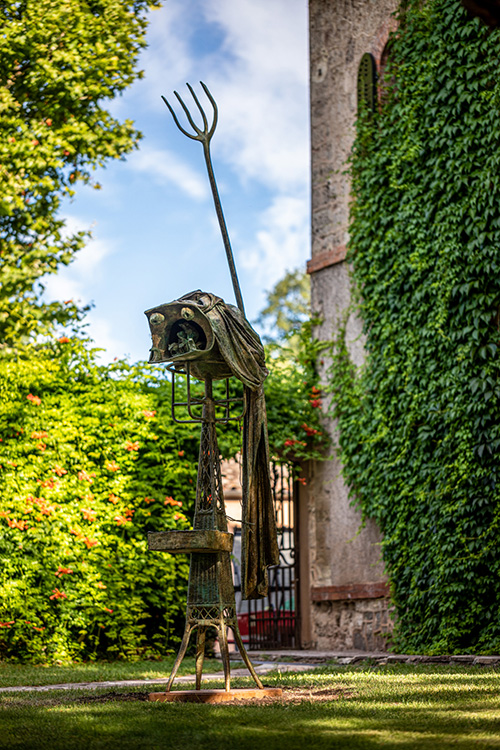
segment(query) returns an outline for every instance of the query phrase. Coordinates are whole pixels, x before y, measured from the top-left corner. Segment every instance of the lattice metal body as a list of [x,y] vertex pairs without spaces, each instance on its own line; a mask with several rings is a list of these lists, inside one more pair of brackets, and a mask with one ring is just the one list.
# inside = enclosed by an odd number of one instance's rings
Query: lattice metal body
[[[196,689],[200,690],[207,628],[213,627],[217,630],[223,663],[226,690],[230,690],[230,666],[227,629],[232,629],[240,654],[258,687],[263,687],[246,652],[238,627],[230,555],[227,548],[216,550],[217,541],[213,541],[209,551],[191,553],[185,629],[180,648],[167,687],[169,692],[186,651],[192,632],[197,629],[196,672]],[[227,422],[227,417],[217,420],[215,412],[215,403],[212,390],[212,381],[209,377],[205,382],[202,417],[190,421],[202,421],[195,508],[192,532],[183,532],[194,536],[198,547],[209,532],[214,531],[222,532],[225,538],[228,528],[222,487],[220,461],[216,430],[216,422]],[[155,532],[149,535],[150,548],[174,552],[182,551],[174,540],[178,532]]]

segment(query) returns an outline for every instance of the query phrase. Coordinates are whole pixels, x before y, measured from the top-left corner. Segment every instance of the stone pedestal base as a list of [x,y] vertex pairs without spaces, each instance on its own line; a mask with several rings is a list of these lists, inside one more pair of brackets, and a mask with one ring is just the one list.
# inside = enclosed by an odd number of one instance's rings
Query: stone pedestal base
[[170,692],[157,692],[149,694],[149,701],[172,702],[220,703],[228,701],[257,699],[264,698],[280,698],[282,695],[282,688],[265,688],[261,689],[253,688],[242,688],[240,689],[232,689],[228,691],[221,689],[181,690],[177,690]]

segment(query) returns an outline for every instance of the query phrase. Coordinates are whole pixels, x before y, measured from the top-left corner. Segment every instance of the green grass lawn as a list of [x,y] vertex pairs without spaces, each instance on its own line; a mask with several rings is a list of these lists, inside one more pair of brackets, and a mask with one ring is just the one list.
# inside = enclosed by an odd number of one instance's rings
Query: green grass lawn
[[[53,665],[30,665],[7,663],[0,663],[0,687],[8,687],[24,685],[40,686],[54,684],[103,681],[165,678],[169,676],[176,656],[172,656],[161,661],[113,662],[103,662],[75,663],[61,666]],[[181,664],[178,674],[183,675],[192,674],[194,670],[194,658],[186,657]],[[204,672],[217,672],[222,670],[222,663],[215,659],[205,659],[204,666]]]
[[[285,691],[283,700],[260,704],[253,703],[208,705],[155,703],[146,702],[147,691],[143,689],[82,691],[0,695],[0,748],[75,750],[129,749],[216,750],[287,750],[384,748],[402,750],[413,748],[450,748],[468,750],[472,748],[500,748],[500,672],[491,668],[425,665],[391,665],[375,667],[362,665],[351,667],[329,666],[306,673],[270,674],[263,679],[266,685],[283,687]],[[234,686],[251,686],[251,680],[234,679]]]

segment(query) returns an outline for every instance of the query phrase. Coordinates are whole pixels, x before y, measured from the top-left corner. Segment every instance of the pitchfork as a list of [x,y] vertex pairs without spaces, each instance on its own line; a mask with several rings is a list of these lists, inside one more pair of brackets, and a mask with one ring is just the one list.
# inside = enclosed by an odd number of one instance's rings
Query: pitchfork
[[193,89],[189,83],[186,84],[202,117],[203,129],[199,128],[194,121],[187,107],[178,92],[173,91],[185,114],[187,119],[195,134],[188,132],[180,123],[171,105],[163,95],[162,98],[169,110],[179,130],[190,139],[200,141],[203,146],[204,155],[217,216],[222,235],[237,304],[240,311],[245,314],[242,296],[235,265],[234,258],[216,182],[212,165],[210,151],[210,141],[215,131],[218,119],[218,112],[216,103],[207,86],[200,81],[201,85],[213,108],[213,120],[210,127],[205,113]]

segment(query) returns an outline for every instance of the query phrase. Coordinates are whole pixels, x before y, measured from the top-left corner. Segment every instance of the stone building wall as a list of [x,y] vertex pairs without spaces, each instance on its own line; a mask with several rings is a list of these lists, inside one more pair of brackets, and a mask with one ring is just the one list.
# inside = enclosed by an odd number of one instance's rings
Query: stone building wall
[[[349,271],[344,259],[348,233],[350,186],[345,171],[354,136],[354,125],[357,107],[357,75],[360,58],[369,51],[379,65],[390,32],[395,26],[393,15],[399,0],[310,0],[311,135],[312,148],[312,256],[307,266],[312,279],[312,308],[323,320],[316,331],[317,338],[330,340],[350,303]],[[386,580],[380,557],[380,536],[376,525],[370,521],[361,529],[359,512],[351,505],[346,487],[340,475],[339,462],[335,456],[331,460],[313,464],[310,471],[306,497],[301,501],[307,505],[307,533],[302,537],[301,556],[307,545],[309,601],[307,607],[304,577],[302,584],[303,644],[321,649],[346,649],[379,650],[385,647],[384,633],[390,630]],[[360,321],[352,314],[346,325],[352,360],[359,365],[364,357]],[[332,422],[327,425],[335,443],[336,437],[335,426]],[[322,361],[322,375],[326,381],[328,362]]]

